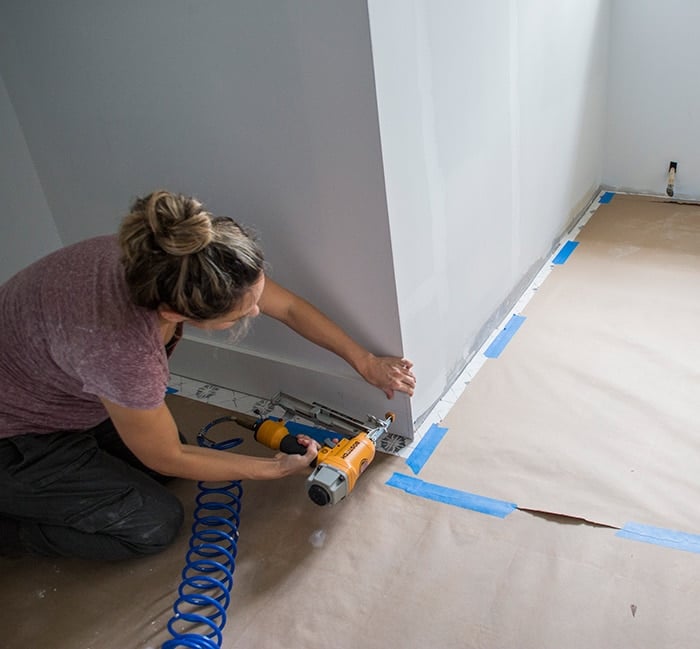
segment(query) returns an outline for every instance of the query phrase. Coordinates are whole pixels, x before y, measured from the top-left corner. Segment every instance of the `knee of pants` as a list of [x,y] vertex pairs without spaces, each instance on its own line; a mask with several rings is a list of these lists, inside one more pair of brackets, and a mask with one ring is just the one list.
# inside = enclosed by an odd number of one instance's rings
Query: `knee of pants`
[[177,497],[167,492],[168,498],[161,498],[154,502],[144,501],[144,506],[134,517],[125,534],[118,534],[124,542],[139,554],[154,554],[161,551],[170,545],[176,537],[182,525],[184,518],[183,506]]

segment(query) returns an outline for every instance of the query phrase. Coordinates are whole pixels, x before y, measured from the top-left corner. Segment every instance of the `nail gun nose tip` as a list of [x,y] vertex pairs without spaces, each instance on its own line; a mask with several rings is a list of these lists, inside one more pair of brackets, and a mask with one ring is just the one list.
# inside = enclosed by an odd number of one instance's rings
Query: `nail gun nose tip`
[[308,489],[308,494],[311,500],[318,505],[325,506],[329,504],[331,500],[330,494],[324,489],[318,485],[313,485]]

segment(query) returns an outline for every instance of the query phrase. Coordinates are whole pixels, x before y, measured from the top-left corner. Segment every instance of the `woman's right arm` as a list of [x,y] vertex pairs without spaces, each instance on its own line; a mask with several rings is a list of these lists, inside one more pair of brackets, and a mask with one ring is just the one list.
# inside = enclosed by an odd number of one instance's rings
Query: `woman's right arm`
[[297,439],[308,449],[304,455],[288,455],[281,453],[269,458],[250,456],[180,443],[176,424],[166,404],[150,410],[138,410],[117,405],[105,399],[101,399],[122,440],[140,461],[151,469],[164,475],[202,481],[223,481],[249,479],[258,480],[275,479],[305,471],[317,455],[318,445],[310,438],[301,434]]

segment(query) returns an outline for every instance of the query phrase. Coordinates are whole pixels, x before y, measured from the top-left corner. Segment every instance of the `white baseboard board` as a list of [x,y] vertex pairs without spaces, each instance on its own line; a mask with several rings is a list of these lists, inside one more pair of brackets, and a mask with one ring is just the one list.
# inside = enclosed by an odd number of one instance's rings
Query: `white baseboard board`
[[364,382],[360,377],[335,375],[315,369],[296,366],[286,361],[260,356],[248,351],[184,338],[170,360],[170,368],[173,373],[184,377],[265,398],[271,398],[280,391],[290,394],[306,401],[315,401],[358,418],[363,418],[368,414],[383,417],[388,410],[397,416],[389,431],[408,439],[413,439],[414,427],[410,397],[397,393],[392,400],[388,400],[383,392]]

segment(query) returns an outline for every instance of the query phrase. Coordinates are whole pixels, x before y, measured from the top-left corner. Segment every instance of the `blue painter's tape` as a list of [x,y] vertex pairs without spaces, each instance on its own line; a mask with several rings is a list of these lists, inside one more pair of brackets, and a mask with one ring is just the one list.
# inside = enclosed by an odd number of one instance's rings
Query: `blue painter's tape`
[[485,352],[485,356],[489,358],[496,358],[501,354],[503,350],[526,319],[524,316],[517,315],[513,315],[502,331],[497,336]]
[[406,462],[416,475],[418,474],[443,438],[448,429],[433,424],[412,452]]
[[607,192],[599,199],[599,203],[604,204],[610,203],[613,198],[616,194],[613,192]]
[[686,533],[663,528],[642,525],[637,523],[629,522],[615,535],[619,537],[662,546],[695,553],[700,553],[700,535]]
[[576,248],[580,243],[576,241],[567,241],[567,243],[563,246],[559,252],[554,258],[552,262],[554,264],[561,265],[565,263]]
[[165,393],[168,394],[175,394],[175,393],[179,392],[179,390],[175,388],[167,386]]
[[398,473],[394,473],[385,484],[402,490],[409,494],[493,516],[504,518],[517,508],[515,504],[485,497],[425,482],[420,479]]

